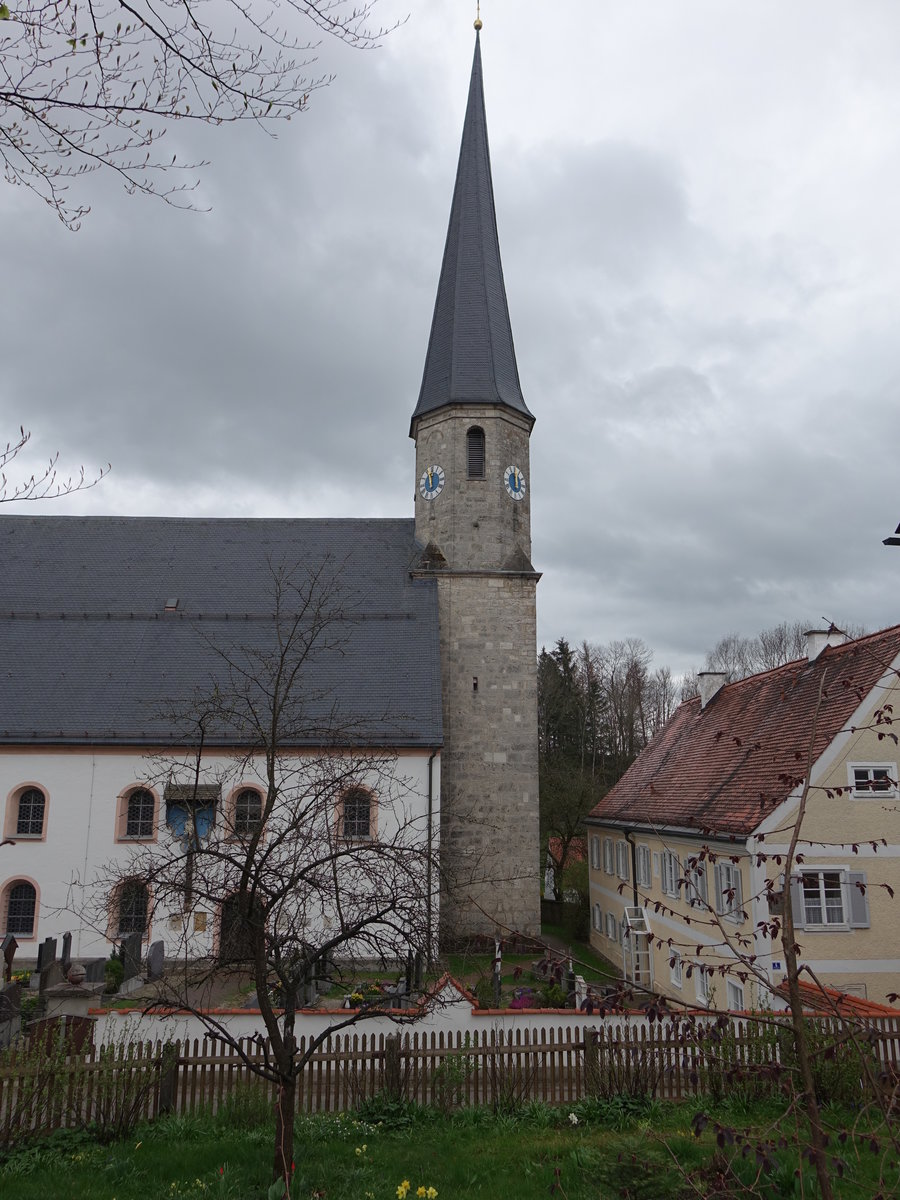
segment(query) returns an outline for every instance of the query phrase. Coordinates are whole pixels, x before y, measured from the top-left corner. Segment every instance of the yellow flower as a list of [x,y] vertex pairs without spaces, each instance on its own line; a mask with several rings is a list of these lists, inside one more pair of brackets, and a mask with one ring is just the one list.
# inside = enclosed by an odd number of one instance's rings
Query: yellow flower
[[405,1200],[408,1192],[410,1188],[410,1184],[409,1180],[403,1180],[396,1190],[396,1194],[399,1200]]
[[423,1200],[426,1196],[426,1190],[425,1186],[420,1186],[417,1190],[416,1194],[418,1198],[423,1198]]
[[438,1195],[437,1191],[433,1186],[429,1186],[425,1194],[426,1194],[427,1200],[436,1200]]

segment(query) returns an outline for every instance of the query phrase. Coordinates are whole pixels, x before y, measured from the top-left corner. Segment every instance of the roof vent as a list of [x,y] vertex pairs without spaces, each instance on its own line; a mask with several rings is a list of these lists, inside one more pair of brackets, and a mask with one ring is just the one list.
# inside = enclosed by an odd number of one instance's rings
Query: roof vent
[[171,597],[166,600],[165,605],[165,611],[168,612],[176,611],[178,607],[179,601],[178,597]]
[[698,680],[700,691],[701,709],[705,708],[714,696],[727,681],[727,673],[718,671],[704,671],[698,673]]
[[813,662],[826,647],[835,647],[843,645],[849,640],[846,634],[833,626],[826,630],[805,630],[805,635],[807,643],[807,656],[809,662]]

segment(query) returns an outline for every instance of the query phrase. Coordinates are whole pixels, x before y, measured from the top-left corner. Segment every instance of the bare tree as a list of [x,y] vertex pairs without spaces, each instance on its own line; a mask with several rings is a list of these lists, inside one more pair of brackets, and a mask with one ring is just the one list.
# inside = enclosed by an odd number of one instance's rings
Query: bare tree
[[[310,572],[275,569],[272,645],[214,647],[222,668],[215,686],[197,696],[183,715],[187,751],[151,760],[147,772],[168,798],[159,842],[136,850],[127,861],[110,864],[87,892],[95,896],[95,923],[104,924],[108,908],[128,907],[127,920],[139,929],[152,915],[166,927],[170,958],[176,950],[183,969],[168,973],[158,1000],[196,1012],[213,1036],[232,1046],[256,1074],[277,1086],[273,1174],[290,1192],[296,1083],[307,1061],[326,1037],[378,1006],[376,1002],[350,1012],[298,1049],[295,1018],[314,979],[352,978],[362,962],[403,963],[410,951],[430,951],[432,893],[438,888],[427,809],[389,749],[359,750],[377,744],[370,731],[349,723],[310,678],[312,664],[323,655],[339,657],[345,646],[350,597],[337,572],[326,567]],[[203,1006],[206,985],[215,971],[240,962],[249,968],[266,1034],[253,1053]],[[195,911],[216,913],[214,938],[194,931]]]
[[31,439],[31,432],[20,427],[18,438],[8,442],[4,448],[0,448],[0,503],[18,501],[32,501],[58,498],[95,487],[110,470],[109,464],[95,475],[87,475],[82,465],[75,474],[62,479],[58,474],[58,452],[52,456],[46,466],[33,472],[20,482],[10,482],[7,475],[9,466],[22,455]]
[[[7,181],[31,187],[70,228],[77,228],[88,209],[66,197],[67,181],[102,167],[118,175],[128,189],[183,203],[191,184],[170,183],[172,168],[195,169],[203,163],[183,163],[159,153],[158,141],[175,120],[219,124],[244,120],[263,122],[288,117],[305,109],[311,92],[329,82],[329,78],[307,74],[315,62],[316,39],[325,34],[357,47],[374,47],[386,31],[369,24],[375,0],[288,0],[281,5],[263,0],[228,0],[223,5],[185,0],[95,0],[83,6],[51,0],[0,1],[0,153]],[[309,26],[313,39],[298,35],[297,24]]]

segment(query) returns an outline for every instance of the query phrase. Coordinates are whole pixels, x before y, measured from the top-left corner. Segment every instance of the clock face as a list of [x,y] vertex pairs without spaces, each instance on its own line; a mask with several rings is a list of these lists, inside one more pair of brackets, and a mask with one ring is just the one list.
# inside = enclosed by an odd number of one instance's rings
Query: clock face
[[518,501],[524,498],[526,490],[526,484],[525,477],[516,465],[510,465],[504,471],[503,475],[505,487],[508,493],[514,500]]
[[419,489],[422,496],[427,500],[433,500],[440,494],[443,489],[445,481],[445,474],[442,468],[436,464],[424,470],[419,482]]

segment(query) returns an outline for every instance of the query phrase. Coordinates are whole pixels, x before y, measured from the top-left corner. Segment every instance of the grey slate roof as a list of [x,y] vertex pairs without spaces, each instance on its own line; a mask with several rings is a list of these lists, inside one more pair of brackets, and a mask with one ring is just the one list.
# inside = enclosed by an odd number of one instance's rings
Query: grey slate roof
[[482,81],[480,40],[477,36],[453,200],[420,395],[412,419],[449,404],[496,404],[510,407],[533,420],[521,392],[499,249]]
[[[268,651],[274,643],[272,568],[299,569],[326,563],[326,574],[338,576],[341,600],[351,616],[333,628],[342,645],[310,661],[306,693],[316,698],[309,724],[328,723],[327,712],[334,706],[360,745],[433,747],[441,744],[441,690],[436,589],[433,582],[410,579],[409,566],[420,555],[412,520],[302,520],[12,516],[0,518],[0,744],[153,744],[183,741],[175,724],[159,715],[164,705],[185,700],[223,672],[217,648]],[[178,609],[166,613],[166,600],[177,597]]]

